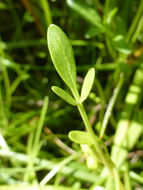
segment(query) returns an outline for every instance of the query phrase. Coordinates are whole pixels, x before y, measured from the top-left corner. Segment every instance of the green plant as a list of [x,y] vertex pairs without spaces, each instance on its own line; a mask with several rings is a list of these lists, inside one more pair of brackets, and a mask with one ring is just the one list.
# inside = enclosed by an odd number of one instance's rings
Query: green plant
[[[116,180],[116,188],[119,188],[118,181],[119,175],[125,190],[142,189],[143,183],[143,106],[143,90],[142,86],[143,82],[143,0],[127,0],[123,1],[113,0],[67,0],[63,1],[53,0],[22,0],[18,1],[10,0],[4,0],[0,2],[1,19],[0,20],[0,190],[28,189],[63,190],[115,190],[115,178]],[[66,84],[58,77],[52,64],[50,56],[47,50],[47,41],[46,36],[47,28],[52,22],[56,24],[66,32],[69,40],[66,47],[69,47],[69,41],[74,50],[74,54],[76,59],[76,66],[75,66],[72,49],[70,47],[70,56],[66,53],[68,61],[69,71],[73,70],[69,78],[69,72],[66,72]],[[67,70],[63,66],[64,56],[60,57],[61,55],[60,50],[57,59],[61,65],[60,69]],[[85,128],[77,108],[78,106],[86,125],[90,133]],[[54,92],[62,98],[57,98],[51,89],[51,85]],[[53,47],[57,47],[56,41]],[[115,167],[114,174],[111,173]],[[63,49],[67,52],[68,48]]]
[[69,134],[69,138],[73,141],[79,144],[87,144],[94,155],[97,159],[98,160],[107,167],[111,175],[115,180],[115,186],[116,190],[123,190],[124,188],[120,180],[120,178],[118,172],[107,151],[103,151],[101,147],[101,141],[95,134],[89,122],[86,112],[84,108],[83,103],[87,98],[91,90],[93,83],[95,75],[95,71],[94,68],[90,69],[85,77],[84,81],[82,86],[80,96],[79,94],[76,83],[76,69],[73,52],[71,45],[68,39],[62,30],[57,26],[53,24],[49,26],[48,31],[47,40],[48,38],[48,45],[52,60],[57,71],[60,76],[67,85],[71,91],[73,96],[73,97],[68,93],[59,87],[53,86],[52,89],[57,95],[67,102],[72,105],[77,106],[77,107],[87,130],[87,132],[73,131],[72,130]]

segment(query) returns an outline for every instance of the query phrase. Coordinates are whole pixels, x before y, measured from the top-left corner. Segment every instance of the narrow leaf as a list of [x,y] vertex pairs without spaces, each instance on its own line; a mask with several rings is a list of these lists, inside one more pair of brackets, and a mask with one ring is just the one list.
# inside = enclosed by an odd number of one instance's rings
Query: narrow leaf
[[77,92],[76,85],[76,70],[74,56],[73,52],[72,47],[67,37],[63,31],[57,26],[52,24],[52,25],[49,26],[48,31],[48,36],[47,34],[48,41],[48,45],[51,57],[54,65],[57,71],[61,77],[71,90],[75,93]]
[[52,87],[53,92],[68,103],[75,106],[76,104],[76,102],[67,92],[60,88],[55,86]]
[[71,131],[71,133],[70,131],[68,135],[70,139],[70,140],[78,144],[84,144],[91,145],[92,143],[91,139],[88,132],[78,131]]
[[96,11],[96,10],[92,8],[87,4],[80,0],[67,0],[68,5],[79,14],[86,20],[93,25],[102,29],[104,28],[104,26],[100,17]]
[[93,68],[91,68],[86,75],[82,86],[81,92],[81,96],[79,102],[82,103],[88,96],[90,92],[94,81],[95,73],[95,69]]

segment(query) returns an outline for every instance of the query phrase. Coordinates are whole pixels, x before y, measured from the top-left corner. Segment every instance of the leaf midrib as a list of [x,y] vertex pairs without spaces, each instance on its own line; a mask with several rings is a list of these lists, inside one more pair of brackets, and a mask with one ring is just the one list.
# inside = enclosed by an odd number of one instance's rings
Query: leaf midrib
[[70,71],[67,63],[68,61],[67,57],[63,50],[62,45],[61,47],[60,41],[57,36],[56,34],[55,36],[58,44],[61,49],[61,51],[63,55],[63,59],[65,63],[67,70],[69,74],[69,77],[74,88],[76,88],[75,84],[72,77],[71,76],[71,72]]

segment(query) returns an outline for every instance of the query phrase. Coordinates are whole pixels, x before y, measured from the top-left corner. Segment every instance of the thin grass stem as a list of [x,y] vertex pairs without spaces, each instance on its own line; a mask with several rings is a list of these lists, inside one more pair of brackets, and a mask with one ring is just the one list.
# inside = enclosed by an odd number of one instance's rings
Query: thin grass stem
[[119,81],[115,89],[114,90],[113,95],[110,100],[106,111],[104,116],[102,125],[101,126],[100,139],[102,139],[104,135],[106,128],[112,112],[113,108],[114,105],[119,93],[123,83],[124,79],[124,76],[121,72]]

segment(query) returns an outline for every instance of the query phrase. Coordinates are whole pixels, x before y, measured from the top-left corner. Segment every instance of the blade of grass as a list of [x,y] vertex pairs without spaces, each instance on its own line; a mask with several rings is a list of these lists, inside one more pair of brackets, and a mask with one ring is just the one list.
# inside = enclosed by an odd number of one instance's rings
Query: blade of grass
[[131,37],[133,34],[137,26],[139,20],[142,15],[143,11],[143,0],[141,0],[139,6],[137,7],[139,7],[137,12],[134,18],[130,27],[127,35],[126,40],[128,43],[130,41]]
[[131,178],[140,183],[143,184],[143,177],[136,173],[132,171],[129,173],[129,174]]
[[[8,73],[6,66],[2,64],[2,69],[3,79],[5,86],[6,100],[5,101],[8,108],[10,108],[11,104],[11,98],[10,85],[10,81]],[[3,58],[5,58],[5,53],[1,45],[0,48],[0,56]],[[2,43],[1,38],[0,39],[0,43]]]
[[35,190],[40,188],[40,189],[45,190],[87,190],[83,188],[77,188],[79,189],[72,187],[57,186],[47,185],[41,188],[40,187],[36,185],[31,186],[33,185],[27,185],[23,186],[17,185],[9,185],[11,186],[7,185],[1,185],[0,188],[2,190],[9,190],[7,189],[12,190],[20,190],[18,189],[25,190]]
[[[79,169],[77,166],[73,165],[69,166],[64,166],[61,172],[63,175],[68,176],[72,175],[77,179],[85,181],[92,183],[97,182],[101,180],[99,176],[94,173],[92,173],[86,168],[84,168],[84,170]],[[14,152],[10,151],[0,150],[0,156],[4,158],[6,158],[10,160],[12,159],[21,163],[27,163],[27,165],[29,161],[29,157],[25,154]],[[41,168],[51,170],[55,168],[55,166],[59,163],[52,161],[43,159],[35,158],[34,163],[36,165],[39,167],[43,167]]]
[[[32,149],[29,156],[29,161],[27,166],[28,170],[29,168],[32,169],[34,164],[34,161],[38,154],[40,146],[40,137],[42,130],[42,129],[44,122],[48,106],[49,99],[47,98],[49,97],[45,97],[44,100],[42,110],[40,116],[39,122],[38,123],[37,128],[35,132],[35,135]],[[34,175],[34,171],[32,172],[26,172],[25,176],[24,177],[25,181],[27,181],[31,178],[33,178],[35,174]]]
[[135,43],[138,37],[142,30],[143,26],[143,17],[142,15],[137,26],[136,31],[135,31],[133,36],[132,37],[132,42]]
[[30,2],[30,1],[25,0],[21,0],[22,3],[25,8],[25,9],[29,11],[33,17],[35,21],[35,24],[38,30],[41,35],[41,36],[45,37],[45,32],[42,25],[41,24],[41,23],[38,16],[37,15],[37,14],[33,8],[33,7]]
[[113,95],[110,100],[106,111],[104,116],[103,121],[101,126],[100,139],[102,139],[104,134],[109,120],[112,112],[113,108],[114,105],[116,100],[121,88],[124,81],[124,76],[121,72],[119,81],[115,89],[114,90]]
[[129,165],[127,162],[125,166],[124,178],[126,190],[132,190],[132,186],[131,181],[129,174]]
[[49,183],[49,180],[53,178],[56,174],[57,173],[61,170],[62,170],[62,168],[76,158],[80,156],[81,156],[81,152],[78,152],[68,157],[61,162],[52,170],[44,177],[40,183],[41,186],[45,185],[48,181]]
[[[120,121],[119,119],[118,123],[115,136],[114,139],[114,145],[112,149],[112,158],[114,161],[117,167],[119,168],[125,159],[127,152],[125,151],[128,151],[124,149],[125,143],[127,147],[127,149],[131,149],[135,144],[141,132],[142,120],[138,121],[138,119],[136,119],[136,112],[134,113],[132,121],[133,121],[133,125],[137,127],[134,129],[131,122],[131,116],[134,111],[135,111],[135,107],[137,109],[140,104],[140,100],[142,93],[143,73],[143,69],[141,68],[136,71],[136,72],[133,79],[133,83],[130,85],[129,90],[125,99],[125,104],[123,112],[122,110]],[[136,136],[132,136],[132,133],[133,135],[135,131],[135,134],[139,134],[138,135],[137,139]],[[130,144],[129,142],[128,138],[131,138]],[[136,122],[136,126],[135,124]],[[127,139],[127,143],[126,141]]]

